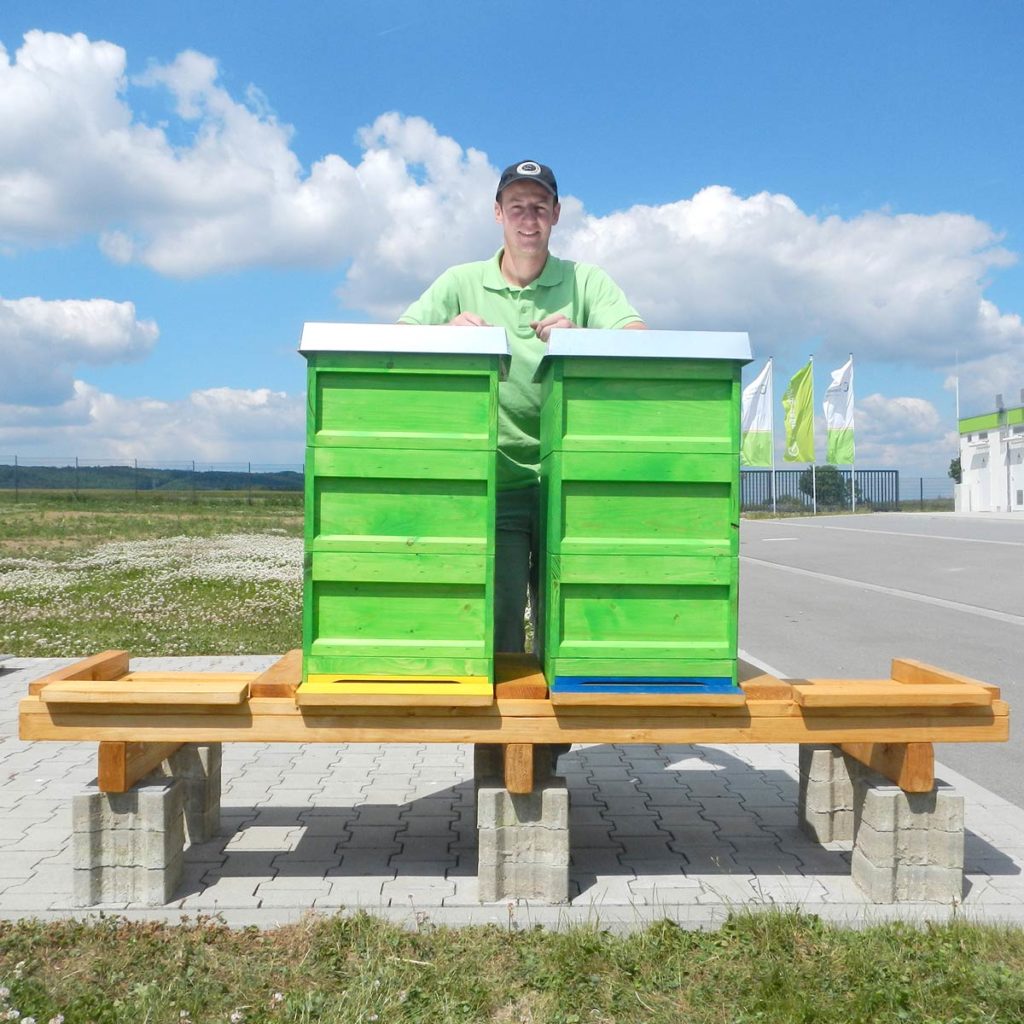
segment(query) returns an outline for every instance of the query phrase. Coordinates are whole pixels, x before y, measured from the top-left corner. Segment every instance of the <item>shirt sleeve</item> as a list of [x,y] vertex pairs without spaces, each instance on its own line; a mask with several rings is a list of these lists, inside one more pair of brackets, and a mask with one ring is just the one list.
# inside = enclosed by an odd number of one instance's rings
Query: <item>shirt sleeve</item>
[[608,329],[616,329],[643,319],[627,299],[623,292],[607,273],[598,267],[590,265],[578,266],[578,270],[583,270],[583,321],[580,326],[591,328]]
[[417,325],[432,325],[445,324],[460,313],[457,285],[453,271],[449,269],[439,276],[418,299],[413,302],[398,319],[398,323]]

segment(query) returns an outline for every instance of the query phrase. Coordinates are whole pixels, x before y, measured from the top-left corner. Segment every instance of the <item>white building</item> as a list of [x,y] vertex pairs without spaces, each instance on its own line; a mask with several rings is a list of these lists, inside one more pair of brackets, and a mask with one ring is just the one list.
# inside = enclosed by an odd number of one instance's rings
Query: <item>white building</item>
[[[1003,407],[1001,396],[997,396],[997,412],[959,419],[962,483],[957,489],[956,511],[1024,512],[1024,405],[1008,409]],[[1020,397],[1024,404],[1024,390]]]

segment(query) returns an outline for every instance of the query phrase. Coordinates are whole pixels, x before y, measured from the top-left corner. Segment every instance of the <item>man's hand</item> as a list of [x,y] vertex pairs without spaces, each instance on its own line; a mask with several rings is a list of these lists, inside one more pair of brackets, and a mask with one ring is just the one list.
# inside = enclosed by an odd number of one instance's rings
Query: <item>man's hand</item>
[[546,344],[549,340],[550,332],[553,328],[575,328],[578,326],[561,313],[556,313],[550,315],[539,321],[531,322],[530,326],[534,331],[538,338]]
[[484,327],[491,326],[480,315],[466,311],[459,314],[447,323],[452,326],[465,326]]

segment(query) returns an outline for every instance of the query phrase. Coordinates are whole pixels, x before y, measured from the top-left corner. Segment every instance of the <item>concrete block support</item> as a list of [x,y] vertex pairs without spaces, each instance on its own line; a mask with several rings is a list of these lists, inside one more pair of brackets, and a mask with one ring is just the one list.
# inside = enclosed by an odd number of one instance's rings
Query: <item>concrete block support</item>
[[851,769],[856,773],[853,763],[836,746],[801,744],[799,748],[799,793],[798,812],[800,826],[813,838],[822,843],[843,840],[852,840],[854,836],[854,788]]
[[190,844],[202,843],[217,835],[220,827],[222,745],[218,743],[206,744],[184,744],[148,777],[181,779],[183,786],[183,808],[186,837]]
[[145,780],[126,793],[112,794],[96,790],[74,796],[72,806],[73,900],[76,906],[88,906],[100,903],[134,902],[152,906],[167,904],[182,878],[184,837],[183,811],[184,783],[168,779]]
[[479,899],[483,902],[517,899],[533,899],[552,904],[567,902],[569,894],[569,806],[568,789],[563,779],[549,778],[539,783],[533,793],[521,795],[509,793],[498,778],[477,780],[477,809],[479,848],[478,884]]
[[963,896],[964,839],[964,798],[948,786],[939,782],[930,793],[908,794],[875,773],[865,770],[855,776],[855,835],[851,866],[853,879],[869,898],[878,903],[902,901],[958,902]]

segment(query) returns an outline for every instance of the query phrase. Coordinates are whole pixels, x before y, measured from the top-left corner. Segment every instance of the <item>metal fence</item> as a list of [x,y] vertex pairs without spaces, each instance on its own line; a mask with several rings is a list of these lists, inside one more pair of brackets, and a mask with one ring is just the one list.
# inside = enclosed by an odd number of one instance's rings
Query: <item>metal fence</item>
[[[108,459],[0,456],[0,492],[12,492],[16,498],[25,492],[63,492],[81,496],[83,492],[109,490],[145,495],[192,496],[231,491],[250,498],[254,492],[302,492],[304,467],[300,463],[282,464],[231,462],[112,460]],[[897,470],[857,469],[853,475],[857,507],[878,510],[953,508],[953,480],[903,475]],[[775,507],[779,513],[804,513],[813,510],[810,469],[784,469],[775,471]],[[831,467],[817,467],[818,510],[850,507],[851,470]],[[772,471],[765,469],[741,470],[741,510],[772,512]]]
[[[817,505],[819,510],[832,510],[851,507],[855,496],[857,508],[877,510],[953,510],[954,484],[952,478],[911,476],[903,475],[897,470],[855,470],[852,475],[853,494],[851,494],[851,470],[832,467],[816,467]],[[775,500],[774,505],[779,514],[809,512],[814,508],[813,486],[810,469],[799,470],[789,469],[774,471]],[[767,469],[743,469],[741,473],[741,510],[746,511],[772,511],[772,471]]]
[[95,459],[79,457],[45,458],[13,456],[6,458],[0,457],[0,491],[14,492],[15,499],[25,492],[68,492],[77,495],[90,491],[116,491],[140,494],[190,495],[196,497],[199,493],[234,492],[251,496],[253,492],[301,492],[303,487],[303,468],[302,464],[236,463],[215,463],[192,460],[148,462],[134,459],[126,460]]

